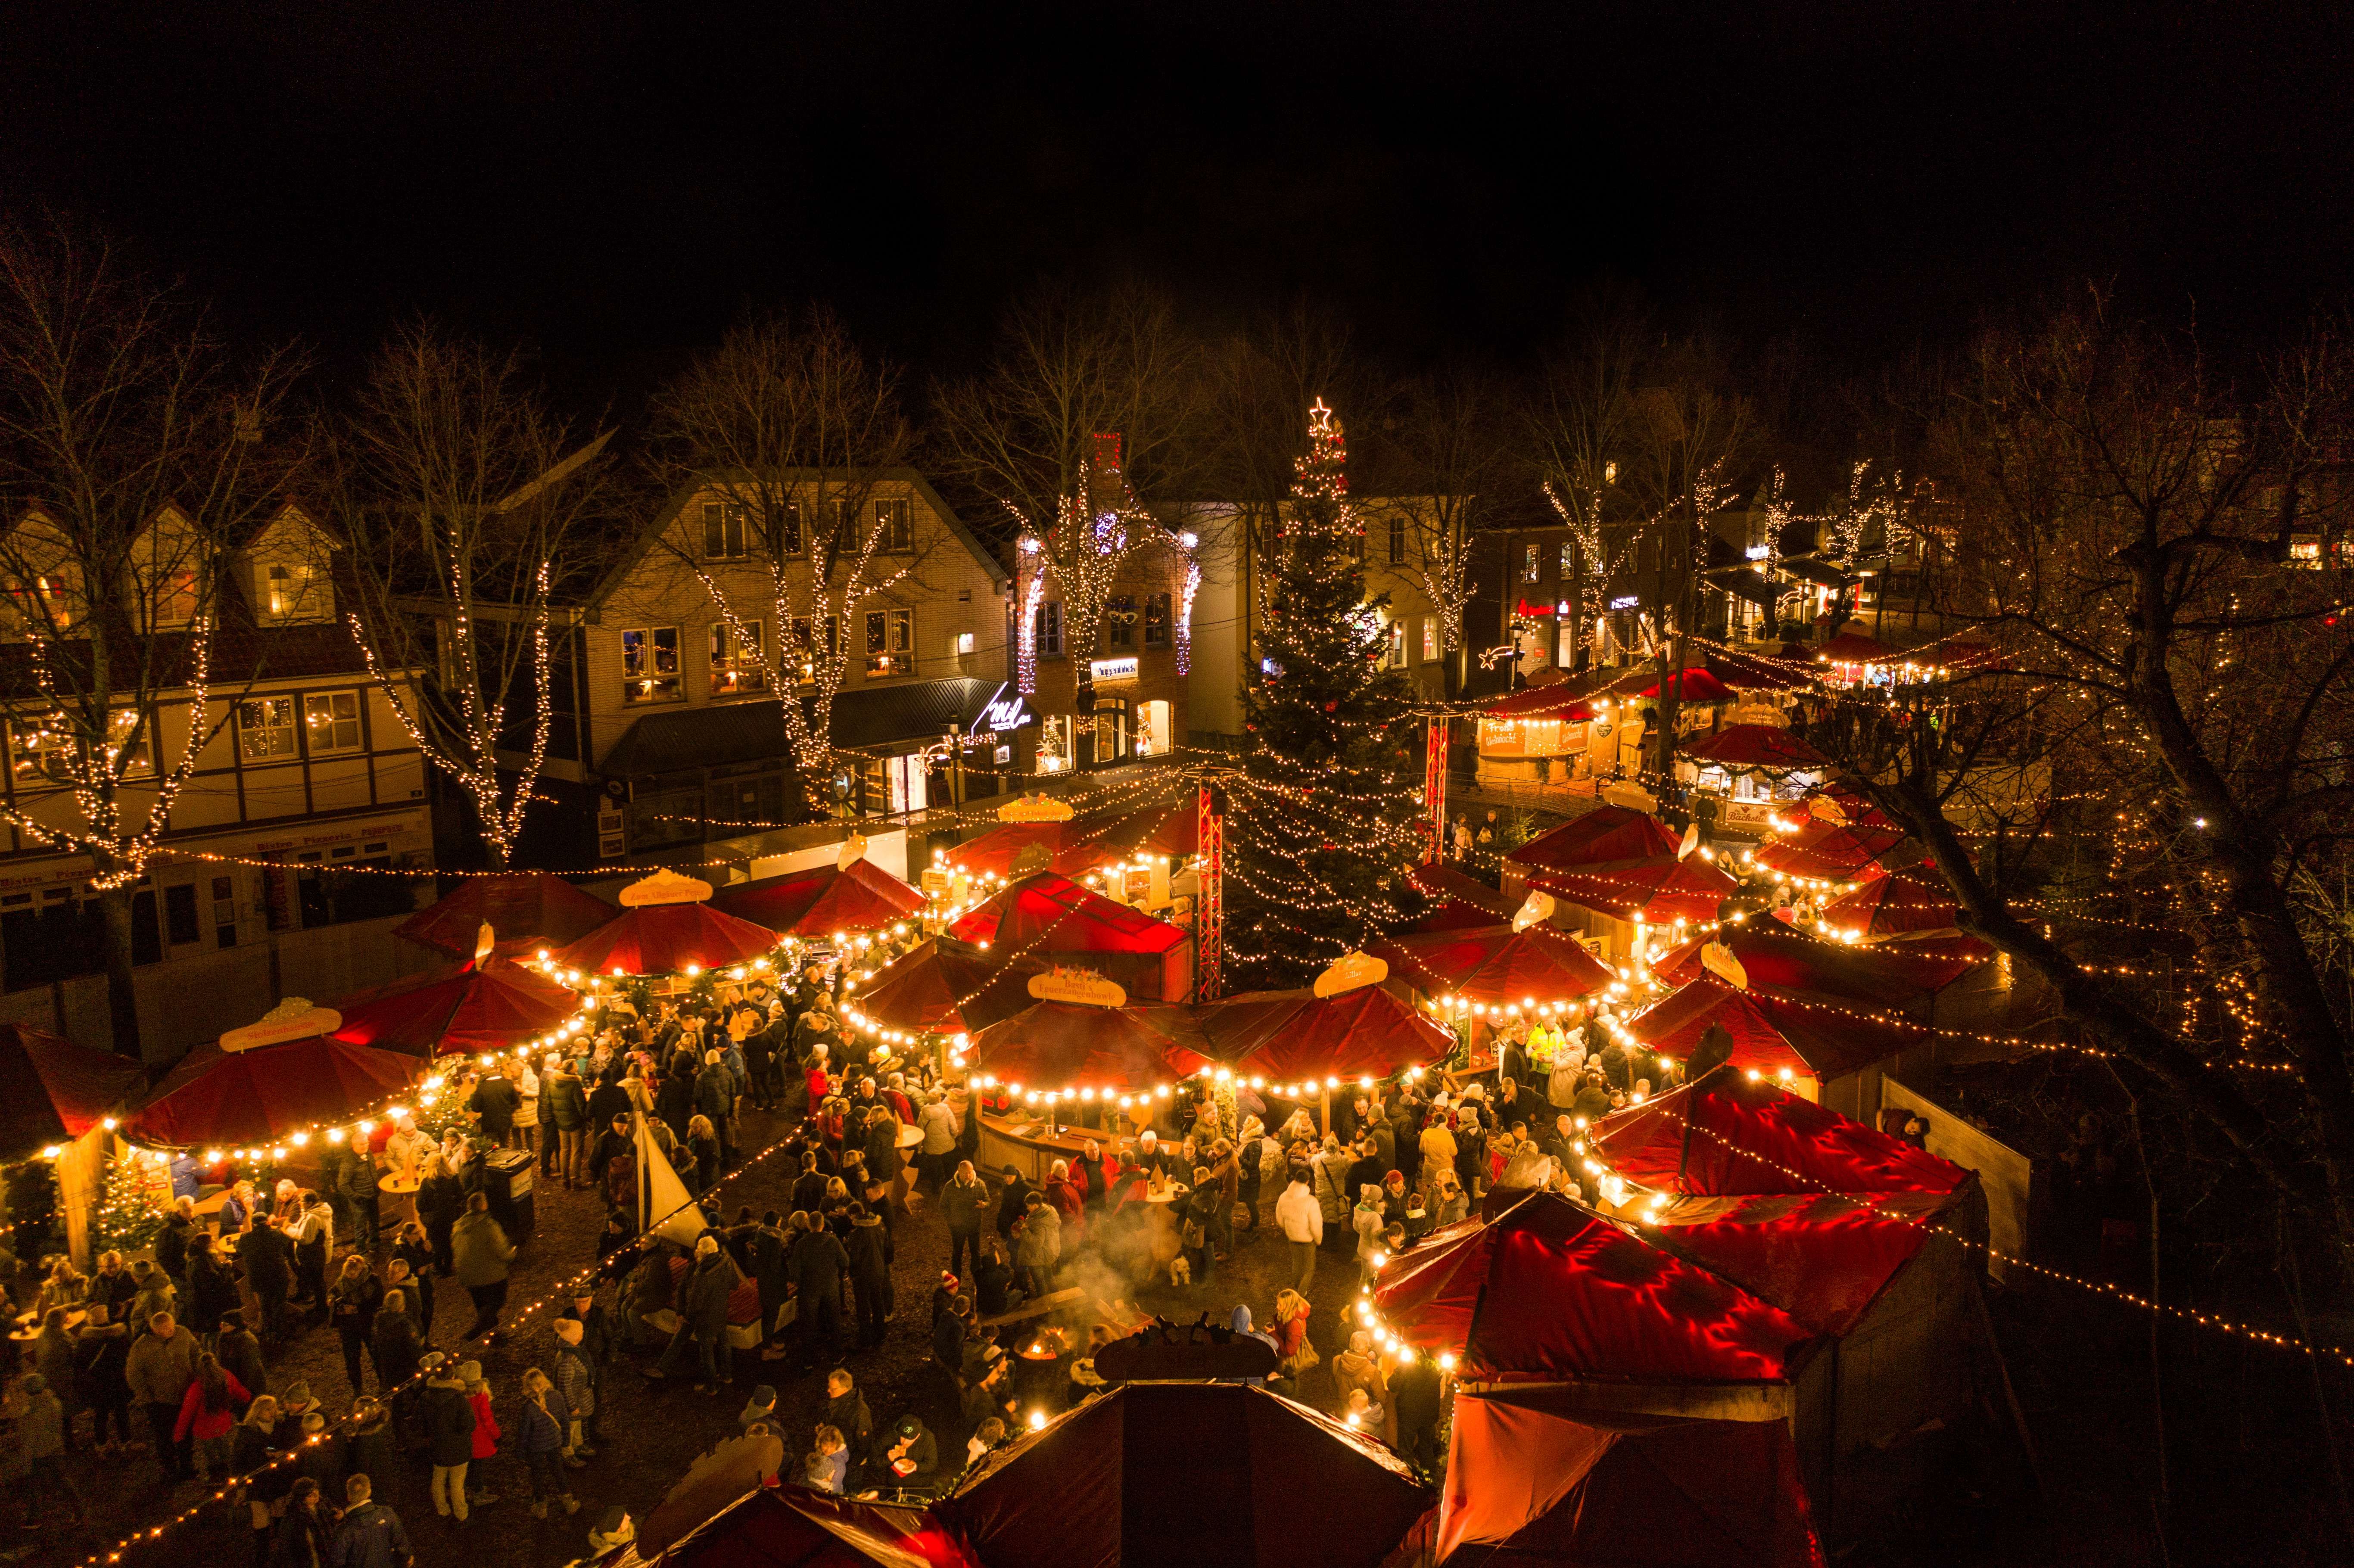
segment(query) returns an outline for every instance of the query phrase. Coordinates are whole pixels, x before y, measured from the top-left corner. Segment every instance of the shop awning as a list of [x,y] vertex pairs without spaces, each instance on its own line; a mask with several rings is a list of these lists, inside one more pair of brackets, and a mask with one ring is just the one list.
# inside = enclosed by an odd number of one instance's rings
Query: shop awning
[[561,877],[536,871],[465,878],[456,889],[394,928],[394,935],[460,959],[472,957],[482,924],[490,924],[502,951],[525,952],[537,946],[561,947],[596,929],[615,916],[615,906],[578,888]]
[[581,1010],[575,992],[517,964],[493,955],[482,961],[403,978],[389,984],[349,995],[332,1005],[343,1020],[334,1037],[351,1043],[421,1056],[507,1051],[555,1031]]
[[1776,564],[1779,569],[1803,581],[1831,588],[1842,588],[1857,579],[1842,567],[1809,556],[1795,556],[1781,557]]
[[1705,575],[1707,584],[1734,597],[1770,610],[1788,590],[1754,569],[1738,568],[1714,571]]
[[[1665,683],[1684,702],[1698,704],[1719,703],[1732,700],[1733,693],[1722,681],[1703,668],[1688,667],[1670,673]],[[1655,681],[1636,693],[1639,698],[1655,699],[1659,696],[1662,683]]]

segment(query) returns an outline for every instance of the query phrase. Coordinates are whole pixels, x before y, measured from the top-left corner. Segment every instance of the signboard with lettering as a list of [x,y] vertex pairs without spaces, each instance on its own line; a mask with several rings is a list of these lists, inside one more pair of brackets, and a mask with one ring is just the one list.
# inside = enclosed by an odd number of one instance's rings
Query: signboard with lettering
[[990,736],[1008,734],[1035,722],[1035,715],[1030,709],[1023,695],[1002,682],[968,726],[970,739],[977,742]]
[[1094,680],[1101,682],[1132,679],[1138,677],[1140,667],[1139,661],[1134,655],[1093,661],[1090,664],[1090,674]]

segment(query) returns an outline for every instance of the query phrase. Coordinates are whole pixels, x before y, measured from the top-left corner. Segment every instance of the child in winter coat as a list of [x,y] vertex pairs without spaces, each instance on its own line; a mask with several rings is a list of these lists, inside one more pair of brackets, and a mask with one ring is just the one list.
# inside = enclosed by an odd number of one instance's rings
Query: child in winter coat
[[469,1503],[474,1507],[485,1506],[496,1501],[498,1497],[481,1487],[487,1461],[497,1456],[499,1440],[503,1435],[493,1412],[491,1393],[479,1362],[469,1361],[457,1369],[474,1417],[472,1434],[472,1461],[468,1472]]

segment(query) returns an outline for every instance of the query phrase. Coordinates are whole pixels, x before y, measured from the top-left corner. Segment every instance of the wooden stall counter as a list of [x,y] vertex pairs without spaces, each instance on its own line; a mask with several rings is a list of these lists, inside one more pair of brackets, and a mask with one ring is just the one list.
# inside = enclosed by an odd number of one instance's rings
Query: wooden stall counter
[[1035,1116],[1001,1116],[982,1112],[978,1161],[992,1181],[1010,1163],[1034,1184],[1043,1185],[1055,1159],[1075,1160],[1084,1152],[1085,1145],[1091,1139],[1103,1148],[1113,1142],[1114,1135],[1059,1123],[1050,1136],[1045,1119]]

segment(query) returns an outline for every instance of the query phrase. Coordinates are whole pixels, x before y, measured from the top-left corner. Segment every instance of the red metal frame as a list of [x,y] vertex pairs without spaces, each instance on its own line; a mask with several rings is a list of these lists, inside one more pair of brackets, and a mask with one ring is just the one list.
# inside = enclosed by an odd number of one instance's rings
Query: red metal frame
[[1196,973],[1194,1001],[1200,1002],[1216,1000],[1223,991],[1223,818],[1218,814],[1211,787],[1205,782],[1199,787],[1197,800],[1197,845],[1198,889],[1194,932]]

